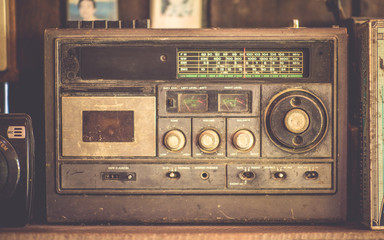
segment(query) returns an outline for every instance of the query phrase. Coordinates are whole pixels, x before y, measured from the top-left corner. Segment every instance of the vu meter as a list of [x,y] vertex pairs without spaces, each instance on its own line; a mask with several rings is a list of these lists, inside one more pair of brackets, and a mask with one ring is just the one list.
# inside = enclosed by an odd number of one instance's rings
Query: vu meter
[[178,107],[178,112],[182,112],[186,113],[191,112],[200,113],[207,112],[208,110],[208,95],[206,94],[179,94],[178,97],[179,106]]
[[248,98],[249,98],[248,94],[220,94],[218,95],[219,107],[219,112],[247,112],[248,110]]

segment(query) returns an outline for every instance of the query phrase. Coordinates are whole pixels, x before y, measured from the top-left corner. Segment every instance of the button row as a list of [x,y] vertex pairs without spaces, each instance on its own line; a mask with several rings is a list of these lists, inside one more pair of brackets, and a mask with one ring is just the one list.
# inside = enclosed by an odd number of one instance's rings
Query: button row
[[150,19],[140,19],[138,20],[129,20],[109,21],[105,20],[87,21],[68,21],[66,27],[66,28],[81,29],[124,29],[145,28],[150,28]]

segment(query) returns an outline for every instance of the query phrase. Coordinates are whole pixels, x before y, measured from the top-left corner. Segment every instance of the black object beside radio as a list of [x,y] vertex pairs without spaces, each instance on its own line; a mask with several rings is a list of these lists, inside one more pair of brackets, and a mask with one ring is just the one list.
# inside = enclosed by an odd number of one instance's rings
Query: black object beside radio
[[47,197],[47,222],[77,223],[218,223],[291,222],[336,222],[346,220],[346,211],[347,43],[346,30],[339,28],[319,29],[297,28],[271,29],[196,29],[192,30],[120,29],[50,29],[46,31],[45,54]]
[[33,192],[34,164],[34,139],[31,118],[25,114],[0,114],[0,226],[21,226],[26,224],[30,220],[32,208]]

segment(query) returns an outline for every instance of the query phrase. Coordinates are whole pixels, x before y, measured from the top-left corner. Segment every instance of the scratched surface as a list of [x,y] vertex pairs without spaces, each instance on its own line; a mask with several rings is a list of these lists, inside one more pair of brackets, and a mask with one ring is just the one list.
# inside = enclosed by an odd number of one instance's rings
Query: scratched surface
[[38,239],[43,240],[48,239],[63,240],[72,239],[70,240],[105,239],[112,239],[116,240],[125,239],[149,239],[153,240],[162,239],[181,239],[179,240],[200,239],[214,240],[219,239],[243,239],[247,240],[256,239],[261,239],[265,240],[272,239],[366,239],[384,239],[384,231],[370,231],[359,226],[305,226],[299,225],[273,226],[269,225],[253,226],[219,226],[215,225],[179,226],[171,226],[167,225],[157,226],[57,226],[33,225],[22,228],[14,229],[0,229],[0,239],[5,240],[18,240],[16,239],[31,240]]
[[383,198],[384,192],[383,185],[383,181],[384,173],[383,175],[384,155],[384,115],[383,117],[384,109],[384,65],[383,61],[384,57],[384,28],[380,27],[382,28],[377,28],[377,56],[378,60],[377,65],[378,65],[377,70],[377,94],[378,98],[377,109],[377,130],[378,152],[378,196],[379,202],[377,203],[379,214],[382,212],[382,204],[381,202]]

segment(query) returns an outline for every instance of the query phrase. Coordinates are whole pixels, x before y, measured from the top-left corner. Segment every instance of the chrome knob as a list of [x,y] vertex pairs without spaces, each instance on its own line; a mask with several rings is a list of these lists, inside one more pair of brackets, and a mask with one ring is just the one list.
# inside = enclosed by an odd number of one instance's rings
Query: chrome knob
[[179,151],[183,149],[186,143],[186,139],[183,133],[179,130],[172,130],[168,132],[167,132],[164,137],[164,144],[167,149],[171,151],[175,152]]
[[254,144],[255,144],[255,140],[254,136],[251,131],[247,130],[238,130],[233,136],[232,140],[234,147],[240,151],[247,151],[253,148]]
[[303,133],[308,127],[310,122],[308,114],[303,110],[296,108],[295,108],[291,110],[285,115],[284,122],[285,126],[287,130],[293,133],[298,134]]
[[214,130],[213,130],[208,129],[199,134],[198,143],[201,150],[208,153],[213,152],[219,147],[220,143],[220,137],[218,133]]

